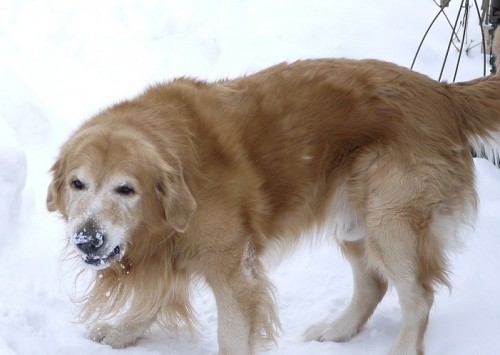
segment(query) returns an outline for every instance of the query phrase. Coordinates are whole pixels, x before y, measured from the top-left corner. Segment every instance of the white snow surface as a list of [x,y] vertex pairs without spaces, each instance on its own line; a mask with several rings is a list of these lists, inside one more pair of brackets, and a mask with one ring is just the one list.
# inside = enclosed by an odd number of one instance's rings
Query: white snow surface
[[[227,0],[213,1],[191,0],[108,1],[24,0],[0,0],[0,355],[63,354],[213,354],[217,352],[216,330],[217,316],[213,296],[208,288],[202,286],[194,295],[200,322],[196,335],[184,330],[172,335],[155,327],[133,347],[117,350],[87,340],[85,326],[76,323],[76,308],[72,301],[75,272],[61,260],[61,251],[65,244],[64,225],[57,215],[47,213],[45,203],[50,168],[64,139],[88,116],[117,101],[138,94],[149,84],[184,75],[210,80],[249,74],[278,62],[321,57],[378,58],[409,67],[421,38],[438,9],[433,1],[349,0]],[[481,202],[475,229],[465,236],[463,249],[452,256],[453,290],[441,289],[437,294],[425,340],[426,354],[500,354],[500,170],[485,160],[476,159],[478,190]],[[361,333],[346,343],[304,342],[302,336],[307,327],[327,317],[336,315],[347,305],[352,291],[351,270],[335,247],[324,246],[302,246],[270,274],[279,294],[279,311],[283,328],[277,347],[268,354],[385,354],[397,337],[401,316],[396,294],[391,290]],[[430,32],[415,66],[416,71],[438,78],[451,30],[445,19],[441,18]],[[462,57],[457,80],[468,80],[482,75],[483,60],[478,46]],[[467,46],[477,44],[481,38],[472,8]],[[457,51],[452,47],[444,78],[452,80]],[[453,0],[447,11],[452,22],[461,2]]]

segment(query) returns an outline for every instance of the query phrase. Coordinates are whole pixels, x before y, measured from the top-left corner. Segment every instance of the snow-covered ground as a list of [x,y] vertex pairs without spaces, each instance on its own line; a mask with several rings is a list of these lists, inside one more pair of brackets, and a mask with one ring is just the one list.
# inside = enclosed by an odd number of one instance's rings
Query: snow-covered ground
[[[397,2],[389,0],[298,0],[224,0],[214,1],[192,0],[107,1],[91,0],[84,2],[61,0],[0,0],[0,355],[73,354],[212,354],[217,351],[215,303],[209,290],[201,287],[195,298],[200,320],[197,335],[182,331],[172,335],[155,328],[134,347],[117,351],[86,339],[84,327],[75,323],[75,307],[70,301],[75,273],[59,260],[64,241],[63,223],[45,210],[45,199],[49,178],[47,173],[61,143],[82,120],[109,104],[138,93],[148,84],[182,75],[188,75],[211,80],[251,73],[277,62],[314,57],[378,58],[409,66],[421,38],[438,9],[431,0]],[[454,287],[451,294],[445,288],[438,293],[425,340],[427,354],[500,355],[500,170],[480,158],[476,163],[481,204],[476,229],[466,236],[464,250],[452,257]],[[389,293],[361,334],[344,344],[304,342],[301,335],[308,326],[330,314],[337,314],[348,302],[352,286],[350,270],[336,249],[324,246],[300,249],[273,271],[272,277],[279,291],[279,306],[283,330],[274,354],[384,354],[397,336],[401,317],[395,292]],[[434,78],[438,77],[451,31],[443,17],[430,33],[414,68]],[[462,59],[458,79],[465,80],[482,75],[482,56],[476,46]],[[457,53],[453,48],[444,77],[451,80]],[[468,34],[468,46],[478,43],[481,34],[475,29]],[[461,1],[454,0],[447,11],[453,22]],[[476,25],[475,10],[471,8],[471,25]]]

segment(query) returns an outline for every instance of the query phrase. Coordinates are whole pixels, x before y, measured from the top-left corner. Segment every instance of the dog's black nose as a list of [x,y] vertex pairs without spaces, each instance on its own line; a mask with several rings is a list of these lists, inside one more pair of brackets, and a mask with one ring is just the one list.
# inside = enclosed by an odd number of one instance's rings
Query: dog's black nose
[[104,245],[106,237],[104,232],[100,227],[99,229],[94,221],[90,221],[85,224],[80,230],[78,230],[75,236],[75,243],[78,248],[83,252],[91,255],[96,254],[100,247]]

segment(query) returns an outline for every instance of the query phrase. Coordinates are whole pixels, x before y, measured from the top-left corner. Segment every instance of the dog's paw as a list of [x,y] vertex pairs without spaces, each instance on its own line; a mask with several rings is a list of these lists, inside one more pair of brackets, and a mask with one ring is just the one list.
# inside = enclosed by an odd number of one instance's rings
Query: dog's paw
[[91,326],[88,333],[88,336],[90,339],[103,344],[109,345],[114,348],[124,348],[128,346],[133,345],[137,340],[137,336],[132,335],[121,327],[112,325],[108,323],[98,323]]
[[304,337],[306,341],[318,341],[322,342],[326,341],[343,342],[348,340],[358,333],[358,329],[355,327],[349,326],[343,322],[335,321],[331,323],[324,322],[317,324],[311,327],[305,332]]

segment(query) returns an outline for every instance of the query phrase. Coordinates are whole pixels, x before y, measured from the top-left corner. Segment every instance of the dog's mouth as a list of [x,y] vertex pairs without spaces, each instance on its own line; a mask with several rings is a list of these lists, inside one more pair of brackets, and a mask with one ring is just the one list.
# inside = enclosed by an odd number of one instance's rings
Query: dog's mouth
[[103,257],[103,256],[91,254],[85,254],[81,256],[83,261],[87,264],[98,268],[104,268],[108,266],[113,261],[119,258],[121,254],[121,250],[120,246],[116,246],[108,255]]

